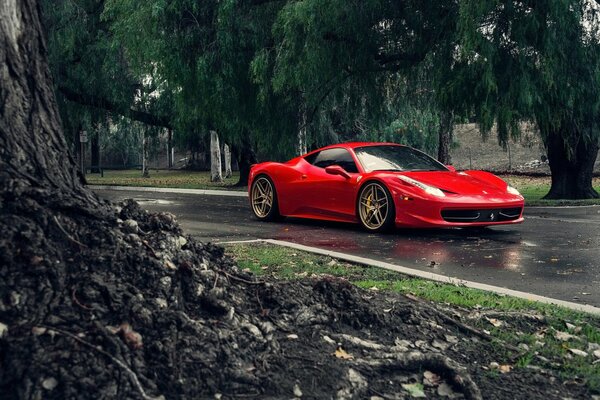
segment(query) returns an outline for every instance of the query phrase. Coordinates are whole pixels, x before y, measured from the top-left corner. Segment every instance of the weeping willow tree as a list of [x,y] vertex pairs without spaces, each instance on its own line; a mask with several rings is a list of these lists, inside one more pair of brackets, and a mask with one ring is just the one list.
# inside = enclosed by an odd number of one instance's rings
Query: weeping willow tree
[[245,185],[250,165],[256,161],[256,148],[276,158],[282,158],[290,155],[295,135],[298,125],[299,102],[296,93],[277,95],[260,85],[259,78],[252,74],[254,55],[272,45],[271,25],[283,2],[254,1],[250,2],[235,0],[198,2],[190,0],[167,2],[157,0],[140,3],[132,0],[107,0],[103,17],[111,23],[111,31],[123,47],[134,70],[141,74],[152,72],[153,76],[169,90],[174,108],[176,134],[183,135],[200,131],[207,135],[209,131],[215,130],[224,142],[231,144],[240,169],[240,183]]
[[438,144],[430,145],[431,122],[438,124],[435,131],[439,129],[444,115],[453,112],[452,105],[441,104],[434,94],[433,60],[449,48],[456,33],[455,27],[459,10],[454,2],[413,1],[393,2],[378,0],[351,2],[336,0],[326,2],[309,0],[300,2],[290,1],[279,13],[273,29],[277,45],[257,56],[263,66],[267,57],[273,64],[270,83],[276,93],[296,90],[301,93],[308,115],[312,140],[318,143],[340,139],[391,140],[407,143],[407,136],[402,133],[409,131],[422,133],[425,140],[408,140],[409,144],[427,145],[427,150],[434,151]]
[[592,187],[593,168],[599,148],[600,88],[599,4],[585,0],[556,1],[547,0],[526,2],[502,1],[463,1],[461,5],[459,27],[461,38],[461,47],[452,81],[454,85],[469,88],[473,105],[483,129],[487,132],[496,121],[500,142],[505,143],[509,137],[518,135],[518,122],[526,119],[535,121],[547,150],[552,176],[552,185],[546,199],[579,199],[600,197]]
[[598,3],[585,0],[503,1],[490,0],[434,1],[402,1],[368,0],[359,2],[306,0],[299,2],[288,2],[279,13],[274,28],[278,44],[272,49],[274,62],[272,84],[276,91],[300,90],[309,110],[316,110],[329,98],[346,98],[354,115],[380,115],[394,87],[389,85],[389,77],[400,75],[410,82],[416,76],[415,71],[426,72],[428,87],[432,89],[431,103],[439,110],[440,126],[451,124],[451,114],[475,116],[485,136],[496,123],[500,143],[506,143],[510,136],[519,136],[518,124],[522,121],[535,121],[546,146],[552,174],[552,187],[546,198],[583,198],[598,197],[591,184],[593,167],[598,151],[598,120],[600,89],[598,30]]
[[106,126],[121,120],[120,116],[143,123],[149,135],[153,135],[157,130],[147,126],[171,127],[170,104],[151,94],[157,89],[146,76],[137,74],[130,67],[127,55],[110,31],[111,21],[102,18],[105,0],[41,0],[43,22],[46,27],[50,69],[53,75],[58,103],[67,138],[73,138],[75,152],[79,151],[79,134],[85,131],[91,134],[91,161],[92,167],[100,164],[99,156],[100,142],[106,138],[100,138],[100,134],[108,130]]

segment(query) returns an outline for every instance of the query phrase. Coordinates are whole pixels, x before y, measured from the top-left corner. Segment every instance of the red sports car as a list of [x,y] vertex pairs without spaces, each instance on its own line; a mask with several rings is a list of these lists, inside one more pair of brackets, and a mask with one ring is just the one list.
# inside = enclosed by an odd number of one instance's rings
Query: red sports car
[[524,199],[518,191],[496,176],[487,172],[474,170],[458,172],[452,167],[445,166],[422,152],[407,146],[397,144],[364,142],[336,144],[319,149],[284,163],[266,162],[254,165],[249,175],[249,197],[252,210],[259,220],[271,220],[281,216],[285,216],[360,223],[369,231],[380,231],[395,227],[466,227],[521,223],[524,204]]

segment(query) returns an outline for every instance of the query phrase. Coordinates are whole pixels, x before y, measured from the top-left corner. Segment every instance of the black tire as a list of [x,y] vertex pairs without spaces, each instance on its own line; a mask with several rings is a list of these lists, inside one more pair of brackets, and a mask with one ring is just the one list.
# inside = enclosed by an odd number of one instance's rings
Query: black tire
[[278,205],[277,194],[273,181],[266,174],[260,174],[253,181],[250,192],[250,204],[253,212],[256,218],[262,221],[272,221],[277,219],[280,217]]
[[368,181],[360,190],[357,200],[356,210],[358,220],[365,230],[372,232],[383,232],[391,230],[394,226],[395,220],[395,206],[391,194],[384,184],[376,181]]

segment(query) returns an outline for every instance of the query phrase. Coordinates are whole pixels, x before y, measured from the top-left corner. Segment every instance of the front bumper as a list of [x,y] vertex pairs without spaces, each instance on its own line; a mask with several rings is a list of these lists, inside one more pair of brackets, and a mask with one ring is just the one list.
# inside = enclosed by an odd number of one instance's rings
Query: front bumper
[[421,198],[407,198],[403,196],[394,196],[396,215],[395,223],[397,227],[469,227],[514,224],[522,223],[524,220],[523,215],[524,201],[516,196],[510,198],[485,198],[473,196],[449,196],[436,200]]

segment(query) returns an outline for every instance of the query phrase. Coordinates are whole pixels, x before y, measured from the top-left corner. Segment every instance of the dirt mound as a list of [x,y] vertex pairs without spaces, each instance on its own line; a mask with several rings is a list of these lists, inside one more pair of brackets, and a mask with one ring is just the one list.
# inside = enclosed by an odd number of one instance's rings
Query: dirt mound
[[259,279],[238,269],[219,247],[200,243],[184,235],[171,214],[148,214],[133,202],[127,202],[99,217],[62,210],[53,214],[32,200],[7,205],[0,220],[0,344],[0,399],[163,398],[340,398],[404,398],[423,394],[429,398],[560,398],[566,396],[586,396],[585,387],[567,388],[551,375],[526,370],[500,377],[479,367],[505,358],[510,351],[471,330],[450,316],[452,311],[438,309],[415,298],[362,291],[342,280],[329,278],[291,283]]

